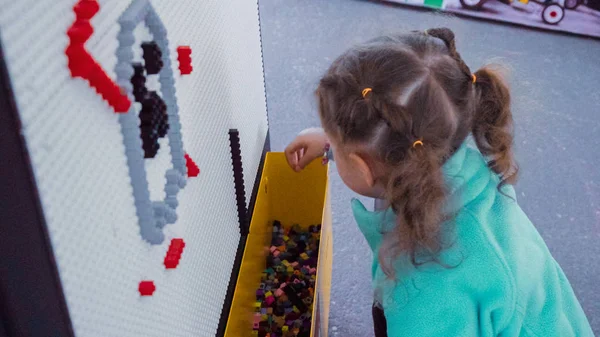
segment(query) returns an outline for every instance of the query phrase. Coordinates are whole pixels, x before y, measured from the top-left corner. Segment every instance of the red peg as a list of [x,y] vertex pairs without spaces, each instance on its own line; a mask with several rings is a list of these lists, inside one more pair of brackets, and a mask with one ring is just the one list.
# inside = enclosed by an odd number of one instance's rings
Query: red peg
[[70,42],[65,51],[68,61],[68,65],[72,77],[80,77],[86,79],[102,98],[108,102],[115,112],[120,113],[124,113],[128,111],[131,103],[127,95],[123,94],[117,85],[106,73],[85,48],[84,45],[94,32],[89,20],[99,11],[99,5],[97,0],[79,0],[73,9],[76,15],[76,19],[67,31]]
[[141,281],[139,285],[139,291],[141,296],[152,296],[156,288],[153,281]]
[[199,167],[196,164],[191,158],[188,154],[184,154],[186,155],[184,156],[186,161],[187,173],[188,177],[195,177],[199,175],[200,171]]
[[88,20],[94,16],[99,10],[99,4],[97,0],[80,0],[73,8],[76,15],[77,19],[84,19]]
[[191,55],[192,51],[190,47],[188,46],[180,46],[178,47],[177,47],[179,66],[180,73],[183,75],[186,75],[191,73],[193,69],[191,62]]
[[164,260],[164,264],[166,269],[173,269],[177,267],[181,258],[185,244],[184,239],[179,238],[172,239],[170,244],[166,255]]

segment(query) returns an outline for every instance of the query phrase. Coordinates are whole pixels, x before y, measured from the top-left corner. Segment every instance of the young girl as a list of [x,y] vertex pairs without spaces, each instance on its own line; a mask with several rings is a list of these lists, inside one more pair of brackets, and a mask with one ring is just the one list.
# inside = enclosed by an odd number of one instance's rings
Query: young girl
[[[513,153],[512,117],[509,105],[510,97],[508,87],[492,69],[484,68],[472,73],[455,49],[454,34],[448,29],[442,28],[396,36],[379,38],[351,49],[338,58],[321,80],[316,92],[323,129],[314,129],[302,133],[285,149],[289,164],[296,172],[321,155],[330,142],[338,171],[345,184],[356,193],[385,200],[385,209],[370,213],[357,199],[351,202],[357,223],[374,253],[372,274],[375,297],[373,312],[376,336],[578,336],[593,336],[592,330],[564,274],[533,225],[518,205],[513,187],[517,174]],[[469,146],[467,138],[471,135],[476,146]]]

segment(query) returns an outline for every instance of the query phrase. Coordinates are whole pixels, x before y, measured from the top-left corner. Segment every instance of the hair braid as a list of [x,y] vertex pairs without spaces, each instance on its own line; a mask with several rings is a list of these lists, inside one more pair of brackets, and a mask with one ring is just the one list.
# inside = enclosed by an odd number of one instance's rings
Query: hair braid
[[[394,274],[394,260],[401,254],[408,256],[415,265],[431,262],[440,262],[438,253],[447,247],[442,225],[454,215],[445,213],[448,192],[442,165],[465,140],[471,132],[480,151],[490,159],[489,167],[502,176],[502,184],[514,182],[516,170],[512,154],[512,117],[510,113],[508,89],[497,75],[486,68],[476,71],[477,84],[473,86],[471,71],[456,50],[454,33],[445,27],[431,30],[378,38],[351,49],[336,59],[320,82],[317,91],[320,118],[326,133],[340,144],[354,145],[381,169],[380,180],[385,188],[385,197],[397,216],[395,229],[386,235],[378,256],[384,273],[391,278]],[[424,144],[418,147],[412,147],[417,140]]]
[[[500,74],[488,67],[484,67],[476,72],[478,86],[476,93],[477,101],[472,122],[472,132],[478,147],[484,155],[491,157],[488,166],[501,176],[500,188],[507,183],[514,183],[517,177],[518,167],[514,160],[514,155],[512,149],[513,136],[512,132],[513,120],[510,108],[510,93],[506,84]],[[471,79],[472,74],[469,68],[465,63],[456,49],[454,32],[446,28],[435,28],[427,31],[428,35],[441,39],[445,42],[450,56],[455,59],[460,69]]]
[[470,69],[463,60],[456,48],[455,37],[454,33],[448,28],[434,28],[427,30],[427,34],[430,36],[441,39],[446,45],[448,49],[449,54],[457,63],[459,67],[470,81],[472,74]]

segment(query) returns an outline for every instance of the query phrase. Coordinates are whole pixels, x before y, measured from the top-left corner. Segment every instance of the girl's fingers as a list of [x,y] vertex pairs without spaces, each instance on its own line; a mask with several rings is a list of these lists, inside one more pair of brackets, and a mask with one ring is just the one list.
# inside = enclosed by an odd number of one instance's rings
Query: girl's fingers
[[305,168],[310,163],[323,155],[323,149],[327,141],[322,129],[307,129],[302,132],[289,144],[285,150],[285,155],[289,166],[294,170],[298,172]]
[[288,153],[292,153],[297,151],[303,148],[307,145],[305,140],[301,137],[298,137],[295,139],[286,147],[285,152]]
[[297,170],[298,163],[301,157],[300,152],[304,152],[303,151],[304,144],[300,142],[294,141],[285,149],[285,154],[288,164],[292,169]]
[[293,152],[291,153],[285,152],[286,158],[287,161],[289,166],[293,169],[296,167],[299,159],[298,160],[297,152]]
[[300,169],[298,166],[298,164],[300,160],[302,157],[303,150],[301,150],[294,153],[294,162],[292,168],[293,169],[298,172]]
[[309,149],[299,160],[297,165],[301,171],[301,169],[303,169],[314,160],[321,156],[323,152],[318,150],[319,149]]

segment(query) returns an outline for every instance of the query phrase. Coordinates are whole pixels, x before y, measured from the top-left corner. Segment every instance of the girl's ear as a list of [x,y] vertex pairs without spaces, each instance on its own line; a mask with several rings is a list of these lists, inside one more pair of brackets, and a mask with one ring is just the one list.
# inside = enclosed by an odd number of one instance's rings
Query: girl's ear
[[359,175],[358,179],[359,177],[365,185],[371,188],[375,185],[375,177],[374,173],[366,161],[363,157],[356,153],[350,153],[349,157],[352,167],[356,168]]

